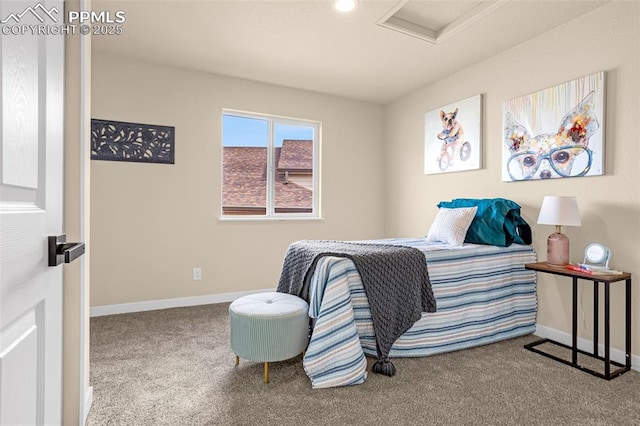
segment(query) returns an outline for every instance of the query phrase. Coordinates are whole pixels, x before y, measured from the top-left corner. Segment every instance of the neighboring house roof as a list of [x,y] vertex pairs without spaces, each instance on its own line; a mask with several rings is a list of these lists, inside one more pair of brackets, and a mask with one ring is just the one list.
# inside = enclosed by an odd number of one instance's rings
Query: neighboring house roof
[[284,140],[283,142],[281,154],[277,163],[277,170],[281,172],[287,171],[294,172],[305,172],[312,173],[313,167],[313,142],[310,140]]
[[[266,196],[266,170],[264,166],[266,163],[267,157],[266,148],[254,147],[223,147],[223,208],[232,207],[264,207]],[[260,185],[259,182],[265,182],[265,184]]]
[[[223,210],[253,210],[266,208],[266,177],[267,149],[260,147],[223,147]],[[276,208],[294,211],[307,210],[311,208],[313,201],[312,191],[291,182],[285,184],[283,179],[276,179],[275,184]],[[285,145],[282,149],[276,148],[276,164],[280,164],[283,149],[286,153]],[[292,158],[296,158],[295,154]]]

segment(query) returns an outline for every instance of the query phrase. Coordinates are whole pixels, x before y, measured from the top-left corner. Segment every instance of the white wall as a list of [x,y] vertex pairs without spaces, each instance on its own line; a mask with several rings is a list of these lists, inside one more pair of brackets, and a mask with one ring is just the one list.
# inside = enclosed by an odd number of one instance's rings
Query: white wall
[[[597,240],[613,250],[612,267],[631,272],[640,280],[640,193],[638,120],[640,116],[640,49],[640,29],[640,2],[612,2],[588,14],[398,100],[386,107],[385,175],[386,179],[386,236],[412,236],[425,234],[437,212],[436,205],[439,201],[460,197],[492,198],[501,197],[512,199],[521,205],[524,217],[532,227],[539,260],[546,259],[546,239],[554,228],[535,224],[544,195],[577,195],[583,226],[563,229],[571,241],[571,260],[582,261],[584,246]],[[606,71],[606,160],[604,176],[540,181],[505,183],[501,181],[502,107],[504,101],[602,70]],[[484,166],[481,170],[433,175],[423,175],[424,113],[477,94],[484,94]],[[539,274],[538,279],[538,324],[571,333],[571,283],[569,279]],[[612,341],[615,348],[624,349],[623,283],[612,286]],[[593,317],[586,311],[584,322],[580,316],[579,331],[582,337],[591,338]],[[633,325],[640,321],[640,291],[633,293]],[[581,304],[589,312],[593,304],[591,286],[580,296]],[[635,327],[633,333],[633,354],[640,354],[640,327]]]
[[[275,288],[286,249],[291,242],[301,239],[364,239],[381,237],[384,231],[383,120],[383,108],[378,105],[231,78],[130,61],[93,51],[92,68],[92,117],[101,119],[176,126],[175,165],[91,161],[91,200],[92,252],[91,307],[99,306]],[[321,161],[322,221],[219,222],[221,182],[221,108],[227,108],[322,121]],[[203,281],[192,281],[192,267],[202,267]]]

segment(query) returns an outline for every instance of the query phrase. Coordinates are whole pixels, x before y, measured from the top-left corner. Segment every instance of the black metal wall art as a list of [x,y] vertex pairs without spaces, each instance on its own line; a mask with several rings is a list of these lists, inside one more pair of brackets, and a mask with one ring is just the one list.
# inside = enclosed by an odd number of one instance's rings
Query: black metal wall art
[[91,160],[121,161],[155,163],[174,164],[175,127],[103,120],[91,119]]

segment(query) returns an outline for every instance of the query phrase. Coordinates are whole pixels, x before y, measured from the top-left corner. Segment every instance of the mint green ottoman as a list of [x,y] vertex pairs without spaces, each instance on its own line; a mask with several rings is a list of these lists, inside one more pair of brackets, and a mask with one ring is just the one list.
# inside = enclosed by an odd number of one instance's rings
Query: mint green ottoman
[[241,358],[264,363],[264,382],[268,384],[268,363],[290,359],[305,351],[308,343],[309,326],[308,305],[304,300],[296,296],[284,293],[274,292],[269,292],[245,296],[235,300],[229,305],[231,350],[236,354],[236,366]]

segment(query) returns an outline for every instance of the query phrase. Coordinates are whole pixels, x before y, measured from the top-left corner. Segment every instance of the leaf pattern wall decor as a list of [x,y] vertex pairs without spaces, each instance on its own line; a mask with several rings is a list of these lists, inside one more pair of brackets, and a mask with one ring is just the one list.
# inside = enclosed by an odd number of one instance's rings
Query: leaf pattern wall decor
[[98,160],[174,164],[175,127],[134,123],[95,119],[91,119],[91,160]]

